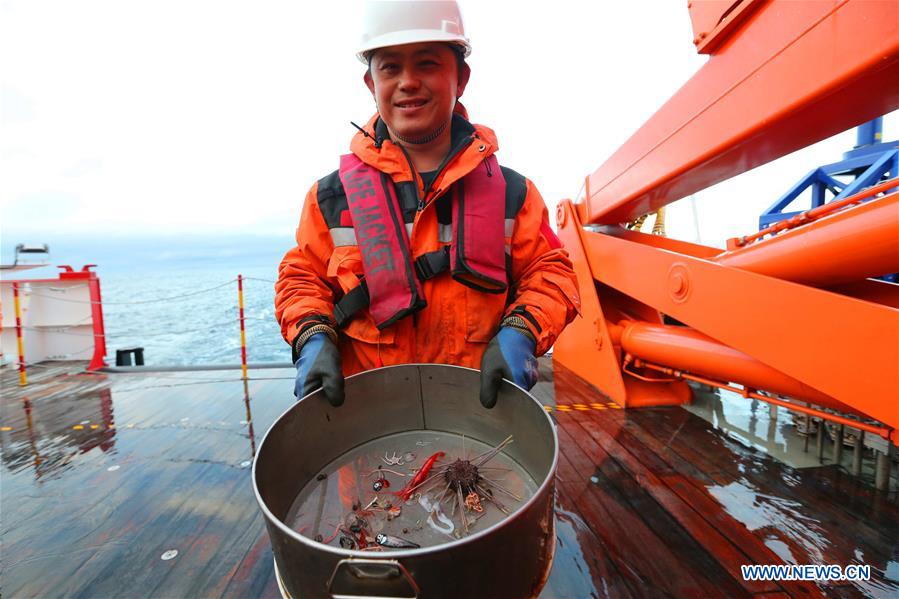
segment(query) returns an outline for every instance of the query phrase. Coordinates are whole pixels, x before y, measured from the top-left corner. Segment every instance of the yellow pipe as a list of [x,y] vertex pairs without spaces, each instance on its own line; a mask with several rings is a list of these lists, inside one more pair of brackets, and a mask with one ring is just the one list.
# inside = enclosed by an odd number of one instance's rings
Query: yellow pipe
[[243,283],[242,275],[238,274],[239,313],[241,344],[242,372],[242,379],[247,380],[247,360],[246,343],[245,328],[244,309],[243,288],[242,281]]
[[16,329],[19,360],[19,370],[20,386],[27,386],[27,375],[25,367],[24,346],[21,319],[21,308],[20,304],[18,283],[13,283],[14,306],[16,321]]

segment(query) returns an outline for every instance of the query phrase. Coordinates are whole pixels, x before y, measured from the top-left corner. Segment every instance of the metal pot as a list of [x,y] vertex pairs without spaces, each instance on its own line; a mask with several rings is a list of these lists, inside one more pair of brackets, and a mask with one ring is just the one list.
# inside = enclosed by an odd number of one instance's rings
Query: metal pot
[[[504,381],[495,409],[485,410],[478,401],[479,371],[447,365],[402,365],[382,368],[347,377],[345,405],[333,409],[317,391],[292,406],[271,427],[261,444],[253,465],[254,492],[266,522],[282,591],[286,596],[300,598],[335,597],[465,597],[520,598],[536,596],[547,579],[555,546],[553,510],[554,477],[558,458],[558,443],[555,428],[547,413],[530,394]],[[464,538],[436,546],[375,554],[332,547],[303,537],[282,522],[300,490],[320,472],[321,468],[355,447],[379,437],[405,431],[424,429],[457,433],[495,446],[511,433],[516,441],[504,450],[538,482],[537,492],[511,515],[495,525]]]

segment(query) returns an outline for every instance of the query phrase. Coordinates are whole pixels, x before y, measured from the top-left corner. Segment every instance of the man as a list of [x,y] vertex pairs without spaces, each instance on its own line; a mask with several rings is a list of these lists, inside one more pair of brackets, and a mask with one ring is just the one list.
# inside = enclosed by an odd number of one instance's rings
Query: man
[[481,403],[493,408],[502,377],[530,390],[537,378],[536,356],[544,354],[579,308],[576,281],[569,259],[549,225],[546,206],[532,182],[496,162],[497,141],[492,129],[468,123],[466,110],[459,102],[471,74],[465,59],[471,51],[456,2],[371,2],[366,11],[364,39],[358,57],[369,66],[363,78],[375,101],[378,113],[351,138],[351,154],[341,157],[340,168],[317,182],[307,194],[296,236],[297,246],[286,254],[280,266],[274,304],[284,337],[292,345],[297,372],[295,393],[299,398],[322,386],[326,399],[337,407],[344,401],[343,376],[386,365],[405,363],[445,363],[481,369]]

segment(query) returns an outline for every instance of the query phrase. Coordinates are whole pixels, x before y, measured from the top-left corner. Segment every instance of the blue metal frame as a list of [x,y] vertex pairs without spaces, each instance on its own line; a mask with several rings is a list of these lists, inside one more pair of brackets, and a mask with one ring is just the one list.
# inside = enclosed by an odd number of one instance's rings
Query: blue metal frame
[[[785,194],[759,216],[759,230],[764,229],[772,224],[829,202],[847,197],[882,180],[899,176],[899,140],[888,142],[880,142],[882,127],[882,116],[858,127],[858,143],[854,149],[844,153],[843,160],[814,169],[807,174]],[[804,210],[783,212],[791,203],[811,187],[811,206]],[[879,278],[892,282],[899,282],[896,273]],[[856,177],[847,183],[834,178],[848,175]],[[895,188],[886,193],[897,192]],[[828,191],[831,197],[827,198]]]
[[[778,221],[789,218],[806,210],[821,206],[828,202],[844,198],[884,179],[899,176],[899,140],[879,144],[881,133],[882,117],[861,125],[858,129],[858,146],[844,155],[841,161],[819,167],[811,171],[759,216],[759,230],[763,229]],[[783,212],[791,203],[811,187],[811,206],[801,211]],[[855,179],[848,183],[836,179],[835,177],[852,175]],[[830,199],[826,197],[830,191]]]

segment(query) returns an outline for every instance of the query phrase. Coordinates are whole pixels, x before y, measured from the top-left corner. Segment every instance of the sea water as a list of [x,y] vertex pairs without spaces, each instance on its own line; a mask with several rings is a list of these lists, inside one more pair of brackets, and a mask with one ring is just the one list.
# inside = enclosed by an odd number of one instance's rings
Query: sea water
[[291,362],[290,346],[284,341],[274,314],[274,282],[277,275],[275,267],[242,267],[222,264],[217,266],[199,266],[129,273],[114,271],[101,276],[108,355],[114,360],[116,349],[139,346],[145,349],[144,354],[147,365],[184,365],[239,364],[241,360],[239,305],[237,274],[243,274],[244,319],[248,362]]
[[[469,524],[468,535],[486,530],[506,518],[533,496],[540,485],[523,467],[506,453],[501,452],[484,464],[479,472],[494,482],[481,483],[503,507],[505,514],[484,492],[479,493],[482,511],[454,506],[456,499],[448,493],[446,480],[441,474],[419,488],[406,503],[395,494],[407,485],[427,460],[438,451],[444,453],[425,477],[430,477],[458,458],[473,460],[493,448],[489,445],[458,434],[417,429],[382,437],[353,449],[322,468],[319,474],[300,491],[285,519],[285,524],[310,539],[341,548],[341,537],[352,538],[357,543],[361,535],[350,532],[348,527],[357,517],[361,518],[368,550],[391,550],[377,546],[373,536],[381,533],[407,540],[423,547],[438,545],[462,538],[466,535],[462,520],[463,514]],[[380,478],[386,479],[390,486],[377,492],[373,484]],[[389,466],[386,462],[395,457],[404,459],[402,464]],[[388,506],[401,508],[398,516],[390,517]]]

